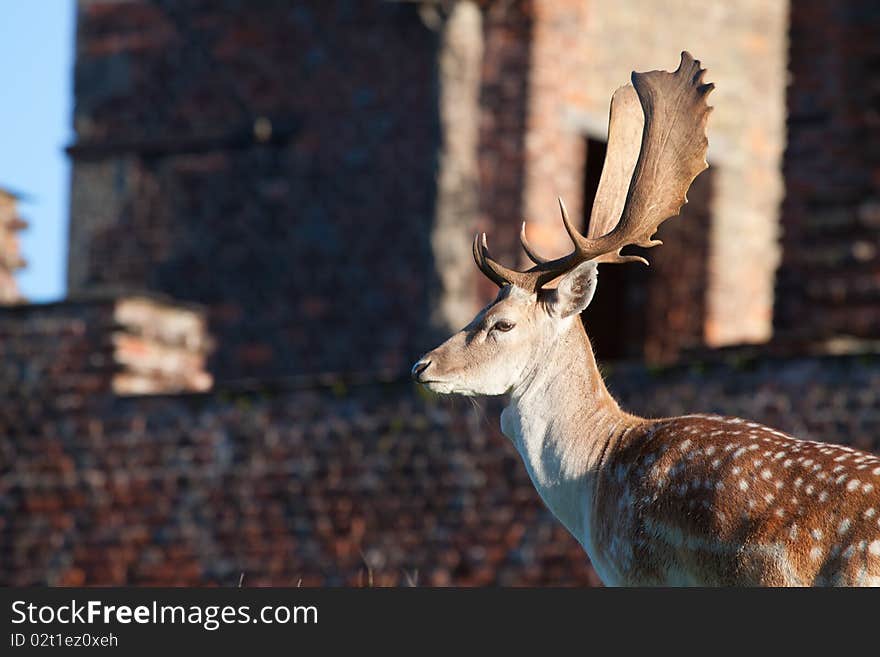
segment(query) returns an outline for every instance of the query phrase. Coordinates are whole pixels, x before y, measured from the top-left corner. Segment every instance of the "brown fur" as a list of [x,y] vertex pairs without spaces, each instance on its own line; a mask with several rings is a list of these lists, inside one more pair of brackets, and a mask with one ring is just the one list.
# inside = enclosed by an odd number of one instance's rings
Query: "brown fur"
[[628,544],[638,554],[624,578],[641,583],[667,583],[669,570],[697,575],[700,584],[731,585],[860,585],[880,582],[880,458],[841,446],[799,440],[754,423],[732,418],[693,416],[645,422],[627,432],[606,459],[595,500],[597,522],[596,543],[606,553],[612,544]]

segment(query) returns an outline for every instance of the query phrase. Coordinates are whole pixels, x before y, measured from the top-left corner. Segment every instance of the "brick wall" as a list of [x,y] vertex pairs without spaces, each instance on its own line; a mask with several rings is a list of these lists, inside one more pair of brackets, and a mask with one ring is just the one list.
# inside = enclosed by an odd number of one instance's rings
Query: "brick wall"
[[479,178],[478,147],[480,136],[481,67],[484,57],[484,32],[482,11],[474,1],[466,0],[452,4],[445,19],[439,22],[440,40],[438,59],[438,106],[442,137],[438,154],[436,204],[430,237],[438,289],[431,291],[431,323],[441,335],[465,325],[471,320],[477,307],[475,281],[476,276],[471,255],[471,237],[479,208]]
[[788,89],[788,118],[789,144],[785,157],[786,198],[782,215],[783,258],[778,276],[775,325],[779,340],[800,343],[822,342],[844,337],[866,340],[880,339],[880,165],[880,117],[877,113],[880,79],[880,12],[871,0],[851,0],[842,3],[829,0],[807,0],[792,4],[790,48],[791,83]]
[[93,400],[78,412],[59,412],[50,405],[22,407],[15,422],[5,421],[0,448],[16,468],[0,480],[0,581],[4,584],[236,584],[242,572],[248,585],[351,585],[367,582],[365,559],[377,584],[404,584],[410,576],[425,585],[596,581],[577,547],[542,509],[511,449],[467,403],[429,405],[413,395],[408,384],[350,386],[338,382],[323,388],[227,389],[208,395]]
[[289,3],[83,1],[79,3],[76,72],[76,113],[68,284],[71,293],[124,286],[157,291],[208,305],[212,330],[224,347],[215,351],[210,369],[221,378],[333,370],[404,369],[424,345],[430,309],[425,291],[436,283],[429,237],[436,191],[435,172],[439,136],[436,79],[437,34],[423,24],[414,5],[375,0]]
[[[522,254],[518,238],[520,225],[524,218],[522,200],[526,163],[526,124],[533,21],[531,0],[517,0],[506,2],[484,2],[484,54],[481,71],[480,128],[478,151],[480,208],[477,229],[489,233],[492,252],[502,261],[513,264],[520,261]],[[480,300],[485,300],[495,295],[495,285],[480,275],[476,277]]]
[[[52,396],[31,396],[27,403],[4,406],[0,421],[0,448],[5,466],[0,477],[0,585],[49,584],[237,584],[242,573],[249,585],[355,585],[367,582],[366,561],[377,584],[405,584],[413,577],[422,585],[581,585],[598,583],[579,546],[543,507],[511,445],[498,432],[498,407],[474,407],[465,400],[424,400],[408,384],[331,381],[324,383],[288,381],[217,390],[209,394],[122,398],[94,395],[61,409]],[[653,416],[702,411],[735,414],[765,422],[805,438],[851,444],[864,449],[880,450],[880,359],[851,357],[779,359],[734,358],[662,370],[622,365],[608,371],[609,384],[626,408]]]
[[205,390],[213,383],[205,369],[206,356],[211,347],[201,309],[146,295],[108,296],[46,304],[12,305],[0,309],[0,395],[4,400],[0,410],[10,419],[24,406],[38,408],[42,400],[51,399],[61,408],[81,406],[88,396],[112,393],[162,393]]
[[2,350],[0,383],[4,399],[3,412],[10,418],[32,397],[61,396],[73,392],[79,396],[105,392],[111,388],[113,377],[117,369],[113,358],[112,334],[115,327],[112,302],[79,304],[55,304],[10,306],[0,310],[0,350]]

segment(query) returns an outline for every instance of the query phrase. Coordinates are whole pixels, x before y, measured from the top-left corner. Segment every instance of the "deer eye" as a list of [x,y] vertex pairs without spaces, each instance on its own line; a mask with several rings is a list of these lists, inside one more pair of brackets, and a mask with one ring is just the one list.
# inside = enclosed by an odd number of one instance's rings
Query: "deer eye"
[[494,323],[490,329],[490,331],[496,330],[502,332],[506,332],[511,330],[515,325],[513,322],[506,320],[501,319]]

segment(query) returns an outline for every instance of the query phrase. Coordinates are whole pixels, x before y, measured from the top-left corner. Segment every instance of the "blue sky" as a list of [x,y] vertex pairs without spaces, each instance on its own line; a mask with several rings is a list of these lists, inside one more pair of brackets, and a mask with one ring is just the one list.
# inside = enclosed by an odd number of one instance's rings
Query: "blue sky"
[[30,228],[21,234],[23,252],[29,266],[18,274],[18,280],[24,296],[33,301],[45,301],[64,297],[69,186],[69,161],[63,149],[73,141],[72,122],[72,90],[75,23],[75,0],[0,0],[0,186],[21,192],[30,198],[20,206],[20,214],[30,222]]

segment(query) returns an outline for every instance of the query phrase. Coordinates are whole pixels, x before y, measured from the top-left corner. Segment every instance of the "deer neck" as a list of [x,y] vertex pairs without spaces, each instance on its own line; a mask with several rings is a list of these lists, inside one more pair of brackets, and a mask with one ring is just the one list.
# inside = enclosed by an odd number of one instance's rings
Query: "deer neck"
[[549,344],[521,385],[512,391],[510,404],[502,413],[502,430],[515,445],[537,490],[548,507],[580,542],[587,548],[590,519],[589,499],[601,473],[605,457],[628,429],[640,420],[622,412],[602,381],[589,341],[579,318],[575,317],[569,329]]

